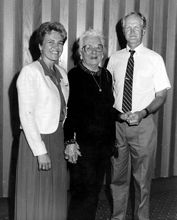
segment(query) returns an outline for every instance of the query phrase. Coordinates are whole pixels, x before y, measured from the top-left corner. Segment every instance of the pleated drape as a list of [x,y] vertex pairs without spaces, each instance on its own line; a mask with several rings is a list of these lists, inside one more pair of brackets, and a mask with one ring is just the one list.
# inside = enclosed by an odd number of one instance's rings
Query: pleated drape
[[68,33],[68,39],[64,47],[64,51],[59,61],[66,70],[73,68],[72,52],[73,44],[79,35],[84,31],[90,27],[103,31],[107,49],[105,56],[105,60],[114,51],[121,48],[123,42],[123,38],[117,38],[116,30],[120,31],[120,20],[123,15],[135,10],[139,11],[145,15],[148,21],[146,34],[144,40],[144,44],[162,55],[165,61],[172,88],[168,93],[168,97],[164,106],[155,117],[158,128],[158,138],[155,177],[165,177],[177,175],[177,137],[176,120],[177,91],[176,87],[177,79],[177,58],[176,54],[177,48],[177,0],[1,0],[0,3],[0,96],[0,185],[0,195],[7,196],[9,189],[9,178],[11,171],[11,167],[10,163],[14,157],[16,151],[16,137],[18,134],[18,109],[15,90],[15,80],[22,66],[32,61],[32,57],[29,48],[29,42],[34,31],[42,21],[60,21],[65,27]]

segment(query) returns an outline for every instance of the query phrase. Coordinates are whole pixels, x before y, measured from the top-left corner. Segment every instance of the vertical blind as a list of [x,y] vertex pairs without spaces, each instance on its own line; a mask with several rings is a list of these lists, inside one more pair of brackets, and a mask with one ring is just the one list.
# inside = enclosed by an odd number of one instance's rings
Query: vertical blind
[[104,33],[107,51],[106,50],[105,59],[111,55],[115,50],[119,50],[121,46],[118,41],[116,31],[116,27],[122,16],[132,11],[139,11],[146,16],[148,24],[146,34],[144,37],[144,44],[162,55],[164,59],[172,87],[168,92],[168,96],[165,104],[161,110],[154,116],[158,127],[158,137],[156,163],[156,167],[154,177],[167,177],[177,175],[177,139],[176,122],[177,88],[174,86],[177,81],[177,75],[175,75],[177,68],[176,44],[177,40],[177,0],[1,0],[0,3],[0,76],[0,125],[0,195],[7,196],[9,184],[10,166],[13,150],[13,144],[16,134],[13,127],[18,117],[15,110],[17,105],[15,97],[15,87],[14,82],[22,66],[32,61],[32,57],[29,49],[29,41],[33,33],[42,22],[49,21],[60,21],[65,27],[68,34],[68,39],[65,44],[63,53],[59,62],[67,71],[73,67],[72,54],[72,48],[73,44],[80,34],[90,27],[96,29],[100,30]]

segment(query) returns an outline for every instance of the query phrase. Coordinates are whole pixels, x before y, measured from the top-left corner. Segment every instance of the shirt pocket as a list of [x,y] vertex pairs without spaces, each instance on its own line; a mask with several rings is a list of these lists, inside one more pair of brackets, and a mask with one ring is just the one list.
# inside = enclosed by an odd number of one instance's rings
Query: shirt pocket
[[153,90],[154,89],[153,76],[150,72],[150,69],[147,68],[146,70],[142,71],[138,71],[135,77],[134,82],[133,87],[135,90],[136,91],[141,93],[145,93]]

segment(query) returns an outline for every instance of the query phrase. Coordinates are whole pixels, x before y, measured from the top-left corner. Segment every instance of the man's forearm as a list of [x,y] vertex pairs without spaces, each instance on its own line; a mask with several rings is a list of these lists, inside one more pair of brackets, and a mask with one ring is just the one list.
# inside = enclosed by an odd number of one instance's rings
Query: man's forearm
[[166,99],[167,94],[167,90],[166,89],[161,91],[157,93],[156,94],[156,95],[155,99],[142,111],[145,111],[146,116],[148,113],[148,115],[154,113],[158,111],[159,109],[164,103]]

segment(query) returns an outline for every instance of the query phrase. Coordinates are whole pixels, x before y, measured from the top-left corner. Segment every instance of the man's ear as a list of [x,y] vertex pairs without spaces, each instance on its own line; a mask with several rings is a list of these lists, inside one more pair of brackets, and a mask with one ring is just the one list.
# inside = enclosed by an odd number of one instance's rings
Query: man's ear
[[79,54],[80,56],[81,61],[83,59],[81,51]]
[[144,37],[146,31],[147,30],[143,29],[143,33],[142,33]]

